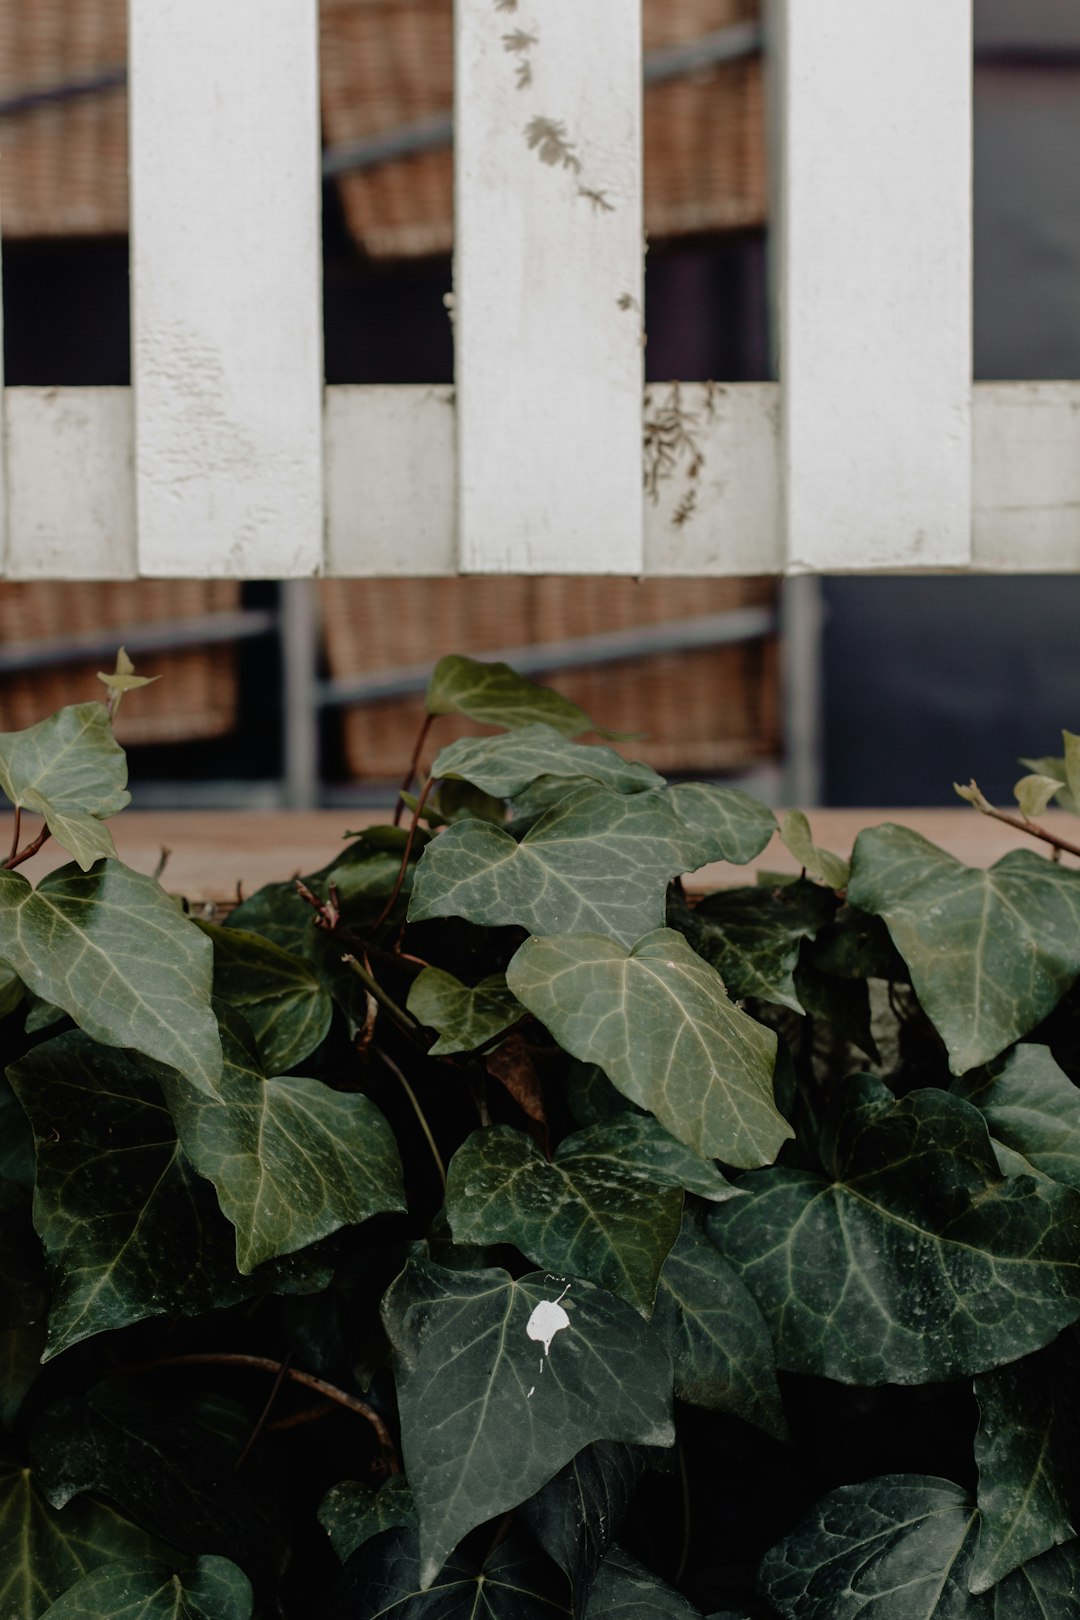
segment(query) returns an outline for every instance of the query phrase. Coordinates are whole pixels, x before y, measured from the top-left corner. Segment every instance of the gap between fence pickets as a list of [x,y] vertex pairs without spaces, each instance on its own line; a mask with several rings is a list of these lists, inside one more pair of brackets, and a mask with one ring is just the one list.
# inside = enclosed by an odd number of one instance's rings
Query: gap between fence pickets
[[[336,577],[450,576],[456,574],[454,392],[445,386],[341,386],[327,389],[324,438],[328,534],[325,572]],[[131,393],[123,388],[9,388],[5,396],[7,500],[10,527],[7,578],[99,579],[137,577],[132,462],[133,424]],[[682,383],[678,393],[702,462],[693,479],[685,456],[646,507],[646,577],[697,577],[786,572],[781,545],[780,442],[781,393],[777,384],[714,386]],[[974,569],[993,572],[1080,572],[1080,382],[977,384],[974,390]],[[645,416],[671,400],[671,384],[649,390]],[[697,506],[684,523],[676,524],[679,508],[696,489]],[[176,574],[200,577],[197,553]],[[255,557],[246,577],[267,577]]]

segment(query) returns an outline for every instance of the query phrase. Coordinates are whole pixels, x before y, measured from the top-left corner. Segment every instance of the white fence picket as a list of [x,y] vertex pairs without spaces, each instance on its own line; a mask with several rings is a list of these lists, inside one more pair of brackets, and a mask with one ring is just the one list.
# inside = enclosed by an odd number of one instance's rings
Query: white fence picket
[[460,484],[460,564],[465,571],[637,573],[642,561],[641,417],[642,375],[641,0],[555,0],[511,5],[495,0],[457,0],[456,209],[455,302]]
[[784,391],[784,473],[789,567],[810,570],[961,566],[971,558],[971,135],[972,29],[970,0],[774,0],[771,45],[777,55],[777,158],[780,174],[780,370]]
[[98,387],[53,389],[24,387],[7,389],[9,547],[7,573],[10,578],[87,580],[133,578],[137,573],[134,505],[132,396],[130,389]]
[[140,571],[146,575],[293,576],[315,571],[322,559],[320,193],[317,0],[130,0],[133,344],[136,480]]

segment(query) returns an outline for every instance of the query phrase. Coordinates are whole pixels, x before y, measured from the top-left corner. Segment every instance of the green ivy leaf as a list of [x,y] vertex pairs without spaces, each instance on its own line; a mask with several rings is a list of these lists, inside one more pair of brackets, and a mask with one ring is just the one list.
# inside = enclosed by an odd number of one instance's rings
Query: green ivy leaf
[[606,1556],[598,1571],[585,1612],[586,1620],[700,1620],[701,1613],[678,1592],[633,1558],[617,1545]]
[[821,1142],[828,1174],[777,1168],[743,1178],[740,1187],[751,1195],[709,1213],[708,1233],[749,1287],[772,1330],[780,1368],[861,1384],[930,1382],[978,1372],[1039,1349],[1080,1314],[1080,1197],[1070,1189],[1027,1175],[1000,1179],[982,1119],[972,1107],[940,1090],[915,1091],[898,1101],[870,1075],[848,1079],[841,1111],[829,1120]]
[[426,695],[426,710],[431,715],[460,714],[479,722],[512,730],[539,723],[571,737],[586,731],[594,731],[606,736],[616,735],[598,728],[581,708],[550,688],[533,683],[504,663],[478,661],[462,655],[448,655],[439,660],[432,673]]
[[223,928],[200,922],[198,926],[209,936],[214,948],[214,994],[241,1013],[255,1035],[264,1072],[270,1076],[288,1073],[320,1046],[329,1029],[333,1010],[331,998],[308,962],[259,936],[235,927]]
[[0,735],[0,787],[14,806],[43,816],[54,839],[71,854],[85,872],[98,858],[115,856],[113,840],[103,821],[128,805],[126,756],[114,739],[106,707],[97,701],[60,709],[50,717],[22,731]]
[[1025,1167],[1080,1191],[1080,1090],[1057,1065],[1048,1047],[1024,1043],[993,1061],[985,1071],[976,1071],[953,1081],[950,1089],[981,1111],[995,1143],[1022,1157]]
[[1036,773],[1027,775],[1017,781],[1014,787],[1014,794],[1022,814],[1026,819],[1034,819],[1044,812],[1049,802],[1059,791],[1062,784],[1054,778]]
[[[45,1345],[48,1302],[44,1257],[32,1224],[30,1193],[23,1185],[0,1180],[0,1424],[10,1428],[19,1413],[23,1399],[41,1371],[40,1359]],[[16,1104],[16,1111],[25,1124],[25,1117]]]
[[222,1061],[216,1021],[211,1010],[212,946],[154,880],[109,859],[84,874],[69,865],[49,874],[35,891],[18,871],[0,872],[0,955],[35,994],[65,1010],[88,1035],[108,1046],[130,1048],[182,1072],[197,1088],[215,1096]]
[[699,1216],[686,1213],[681,1232],[662,1269],[652,1322],[667,1348],[673,1364],[675,1396],[695,1406],[730,1412],[779,1439],[787,1439],[787,1428],[777,1383],[775,1354],[768,1327],[751,1293],[705,1234]]
[[22,982],[10,967],[0,961],[0,1018],[6,1018],[20,1006],[26,993]]
[[628,945],[662,924],[668,880],[699,865],[696,835],[687,831],[663,796],[652,792],[625,796],[594,784],[574,791],[541,817],[518,842],[509,832],[474,821],[459,823],[442,833],[426,851],[417,871],[409,911],[410,921],[455,915],[491,928],[514,923],[540,935],[597,931]]
[[44,1310],[39,1323],[0,1331],[0,1426],[10,1430],[18,1416],[26,1395],[41,1372],[41,1359],[47,1342],[47,1327]]
[[786,1620],[1053,1620],[1073,1613],[1080,1574],[1080,1556],[1075,1543],[1033,1560],[986,1594],[971,1594],[968,1582],[978,1536],[978,1515],[961,1488],[945,1480],[919,1475],[892,1475],[830,1491],[793,1532],[767,1554],[759,1575],[760,1590]]
[[459,1555],[452,1556],[432,1582],[422,1580],[416,1532],[397,1530],[384,1535],[371,1550],[352,1556],[337,1602],[331,1610],[331,1620],[527,1620],[569,1620],[565,1581],[556,1568],[521,1537],[511,1537],[495,1548],[481,1568]]
[[246,1481],[235,1470],[235,1451],[196,1422],[117,1385],[101,1383],[84,1395],[63,1400],[38,1417],[31,1434],[31,1455],[41,1487],[54,1508],[65,1511],[74,1498],[89,1494],[105,1497],[155,1535],[165,1537],[182,1552],[197,1554],[200,1548],[232,1560],[254,1581],[273,1580],[288,1556],[280,1524],[260,1507]]
[[1075,1354],[1067,1365],[1062,1346],[1052,1346],[1048,1351],[988,1372],[974,1380],[980,1416],[975,1442],[975,1457],[979,1472],[980,1535],[969,1578],[971,1591],[985,1592],[1021,1565],[1076,1535],[1069,1508],[1073,1489],[1073,1438],[1075,1434]]
[[586,1445],[599,1439],[668,1447],[675,1439],[670,1417],[671,1367],[662,1345],[628,1305],[581,1279],[568,1284],[536,1272],[516,1280],[501,1270],[453,1273],[427,1262],[411,1261],[384,1298],[383,1317],[396,1354],[404,1458],[420,1521],[421,1585],[429,1585],[452,1550],[469,1530],[528,1498]]
[[45,1620],[131,1620],[250,1620],[253,1604],[252,1586],[242,1572],[228,1560],[210,1555],[191,1561],[173,1562],[126,1560],[100,1568],[83,1577],[46,1611]]
[[766,847],[778,826],[771,810],[740,790],[703,783],[678,783],[666,788],[666,796],[682,823],[700,839],[700,864],[721,860],[741,866],[750,862]]
[[597,1442],[583,1450],[520,1508],[522,1520],[541,1547],[565,1573],[572,1583],[574,1615],[584,1615],[592,1582],[622,1524],[651,1455],[645,1448],[612,1442]]
[[449,1169],[445,1208],[456,1243],[512,1243],[534,1263],[581,1277],[608,1289],[646,1316],[651,1313],[661,1267],[678,1234],[683,1202],[682,1189],[665,1186],[650,1177],[641,1157],[632,1150],[628,1155],[615,1127],[600,1124],[566,1138],[550,1164],[530,1137],[506,1125],[477,1131],[456,1151]]
[[785,817],[780,830],[781,840],[809,877],[817,879],[833,890],[841,891],[847,887],[850,871],[849,863],[836,855],[818,848],[814,842],[808,817],[801,811],[791,811]]
[[907,965],[919,1001],[947,1046],[952,1073],[959,1074],[989,1061],[1047,1017],[1080,972],[1080,876],[1026,850],[1010,852],[987,871],[969,867],[909,829],[889,824],[862,832],[856,841],[849,894],[853,903],[884,918],[896,946]]
[[745,1168],[771,1162],[792,1132],[775,1107],[771,1090],[777,1037],[730,1003],[721,980],[676,931],[661,928],[645,936],[630,952],[597,935],[529,940],[518,950],[506,974],[511,990],[573,1057],[598,1064],[622,1093],[654,1114],[668,1131],[701,1155]]
[[356,1549],[386,1530],[415,1525],[415,1514],[410,1487],[402,1475],[389,1477],[377,1491],[361,1482],[346,1480],[332,1487],[319,1505],[317,1518],[329,1537],[335,1554],[341,1563],[346,1563]]
[[1055,781],[1060,785],[1057,795],[1057,806],[1074,815],[1080,815],[1080,803],[1070,791],[1067,784],[1068,778],[1065,757],[1044,756],[1040,758],[1021,758],[1020,763],[1028,767],[1031,772]]
[[126,1557],[151,1557],[163,1552],[161,1544],[110,1507],[89,1498],[73,1503],[61,1512],[50,1506],[29,1469],[0,1461],[0,1612],[6,1620],[34,1620],[88,1571]]
[[[33,1049],[9,1069],[9,1077],[34,1126],[37,1142],[37,1181],[33,1218],[46,1252],[53,1288],[47,1356],[55,1356],[84,1338],[159,1314],[191,1315],[239,1301],[280,1281],[275,1273],[242,1279],[234,1265],[235,1234],[218,1209],[212,1188],[187,1162],[154,1078],[119,1051],[97,1045],[80,1031],[71,1031]],[[317,1270],[309,1286],[319,1286]]]
[[492,1040],[523,1016],[524,1010],[507,987],[504,974],[491,975],[472,988],[441,968],[427,966],[410,986],[406,1009],[419,1023],[438,1032],[439,1040],[431,1047],[431,1056],[473,1051]]
[[534,724],[492,737],[459,739],[441,750],[430,769],[434,778],[462,778],[498,800],[515,797],[540,778],[589,780],[622,794],[633,794],[644,790],[663,788],[665,780],[645,764],[626,760],[611,748],[576,744],[550,724]]
[[715,892],[681,915],[678,924],[698,953],[717,969],[732,997],[753,997],[803,1012],[793,976],[803,939],[814,938],[830,921],[836,909],[835,898],[818,884],[801,881],[776,889],[751,887]]
[[179,1078],[162,1077],[164,1094],[183,1149],[195,1170],[215,1185],[221,1209],[236,1228],[236,1266],[245,1276],[267,1261],[304,1249],[347,1224],[359,1224],[378,1213],[403,1212],[406,1206],[397,1142],[383,1115],[365,1095],[334,1091],[321,1080],[296,1077],[264,1078],[253,1051],[245,1049],[242,1028],[227,1020],[222,1029],[225,1061],[220,1088],[221,1102],[211,1102]]

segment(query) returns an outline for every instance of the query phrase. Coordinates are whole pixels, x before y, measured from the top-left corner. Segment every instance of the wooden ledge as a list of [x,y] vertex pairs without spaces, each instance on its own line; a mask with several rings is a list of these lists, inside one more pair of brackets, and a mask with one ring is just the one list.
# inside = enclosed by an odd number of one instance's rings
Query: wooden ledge
[[[310,812],[127,811],[110,823],[120,857],[133,868],[150,874],[158,865],[163,847],[170,852],[162,878],[166,888],[195,902],[236,899],[238,885],[246,897],[265,883],[320,869],[343,847],[343,833],[388,820],[389,812],[331,810]],[[965,806],[941,809],[866,809],[818,810],[809,815],[816,843],[846,857],[859,830],[890,820],[911,828],[969,864],[987,867],[1010,849],[1025,847],[1045,850],[1046,846]],[[796,871],[796,863],[776,838],[761,856],[746,868],[717,863],[694,875],[688,886],[697,891],[738,884],[759,870]],[[49,844],[21,869],[34,881],[69,858],[55,844]],[[1064,837],[1076,838],[1077,821],[1061,812],[1050,812],[1041,820]]]

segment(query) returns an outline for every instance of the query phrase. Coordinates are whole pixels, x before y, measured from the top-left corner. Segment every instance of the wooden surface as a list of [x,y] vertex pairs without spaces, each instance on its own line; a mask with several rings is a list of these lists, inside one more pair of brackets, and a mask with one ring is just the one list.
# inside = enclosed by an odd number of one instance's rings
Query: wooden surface
[[972,74],[971,7],[954,0],[776,0],[771,42],[778,64],[775,112],[780,208],[779,298],[781,323],[779,370],[784,386],[784,464],[789,568],[805,571],[967,565],[971,550],[971,268]]
[[[390,819],[383,813],[333,810],[312,812],[125,812],[110,823],[120,857],[139,871],[154,872],[164,847],[171,851],[161,880],[169,890],[195,901],[236,898],[238,883],[247,896],[263,884],[316,870],[329,862],[343,846],[343,833]],[[1045,846],[960,804],[953,810],[820,810],[809,815],[817,844],[847,856],[859,829],[891,820],[912,828],[970,864],[986,866],[1018,846],[1044,850]],[[750,867],[710,866],[694,877],[690,887],[703,890],[740,883],[759,870],[795,871],[796,864],[776,838]],[[34,881],[68,858],[55,846],[48,845],[21,869]],[[1042,820],[1066,837],[1076,838],[1076,818],[1050,811]]]
[[322,351],[317,0],[151,0],[130,5],[132,316],[139,572],[164,577],[286,577],[315,571],[322,562]]
[[460,566],[464,572],[638,574],[642,563],[641,412],[643,375],[642,30],[640,0],[551,0],[529,12],[486,0],[459,0],[455,10],[456,85],[454,322],[458,408]]

